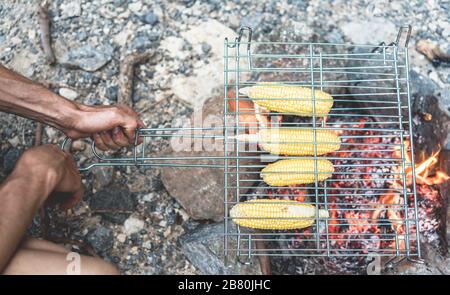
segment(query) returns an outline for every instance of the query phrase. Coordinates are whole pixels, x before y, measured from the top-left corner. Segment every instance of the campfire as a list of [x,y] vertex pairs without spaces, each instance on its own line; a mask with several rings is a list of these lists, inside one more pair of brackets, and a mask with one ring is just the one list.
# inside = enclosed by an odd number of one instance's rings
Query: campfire
[[[344,143],[342,149],[329,155],[336,158],[333,162],[338,169],[334,178],[341,181],[326,183],[328,209],[330,214],[326,227],[320,229],[320,248],[337,255],[350,252],[356,256],[360,254],[366,255],[370,253],[387,254],[414,252],[417,246],[416,233],[417,229],[415,224],[409,221],[415,218],[413,209],[414,203],[411,185],[415,173],[419,221],[419,232],[429,241],[435,240],[440,223],[437,211],[443,205],[436,185],[446,182],[450,177],[436,167],[440,150],[438,150],[426,159],[412,167],[405,167],[405,175],[401,174],[402,167],[394,162],[381,162],[377,165],[363,165],[372,162],[361,158],[376,159],[397,158],[406,157],[406,163],[411,163],[411,151],[409,142],[405,142],[403,152],[398,148],[399,138],[377,136],[377,131],[367,131],[367,123],[371,126],[370,130],[376,130],[376,122],[366,117],[357,124],[350,125],[337,122],[333,125],[339,127],[339,133]],[[301,202],[308,202],[308,188],[298,187],[287,189],[268,189],[269,198],[291,199]],[[291,245],[292,249],[305,249],[314,247],[314,229],[309,228],[297,231]],[[365,266],[365,259],[350,259],[353,264],[347,270]],[[331,258],[330,265],[342,270],[342,258],[339,263]],[[406,180],[408,200],[404,199],[401,193]],[[354,181],[348,181],[348,177],[353,177],[350,172],[357,173]],[[388,148],[395,145],[394,149]],[[406,239],[411,239],[407,244]],[[358,152],[364,150],[370,152]],[[338,174],[343,171],[347,173]]]

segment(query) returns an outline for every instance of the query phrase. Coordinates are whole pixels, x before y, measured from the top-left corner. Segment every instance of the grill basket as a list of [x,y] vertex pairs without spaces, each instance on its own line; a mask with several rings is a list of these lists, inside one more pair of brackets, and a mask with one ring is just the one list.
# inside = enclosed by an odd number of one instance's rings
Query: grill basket
[[[369,45],[287,42],[253,42],[251,28],[242,28],[235,41],[225,40],[224,55],[224,106],[226,115],[233,117],[230,125],[224,117],[224,138],[244,133],[246,128],[239,123],[240,115],[245,115],[249,110],[239,108],[238,100],[249,99],[239,94],[241,88],[252,86],[262,82],[270,82],[285,85],[297,85],[325,91],[334,97],[334,106],[326,118],[314,115],[310,119],[290,117],[290,114],[266,113],[281,128],[333,129],[341,135],[342,144],[340,151],[320,156],[333,162],[336,170],[332,177],[324,181],[317,181],[317,164],[314,172],[315,180],[312,184],[295,188],[291,187],[268,187],[260,180],[243,176],[253,173],[259,176],[260,170],[269,162],[294,156],[270,156],[254,147],[250,148],[234,140],[231,146],[225,145],[225,154],[230,156],[225,159],[224,176],[225,229],[224,248],[225,256],[238,257],[240,261],[249,262],[253,256],[322,256],[327,257],[386,256],[416,258],[420,257],[414,163],[409,80],[408,45],[411,26],[400,28],[396,41],[389,44]],[[234,225],[227,212],[237,203],[256,198],[298,199],[331,212],[330,218],[320,218],[317,212],[314,226],[305,229],[285,231],[252,230]],[[242,159],[256,156],[260,157],[261,165],[241,164]],[[230,99],[236,102],[237,109],[234,113],[228,108]],[[276,117],[283,114],[283,122],[279,124]],[[316,148],[313,156],[304,158],[318,159]],[[257,242],[265,242],[266,247],[257,247]]]
[[[412,27],[400,27],[396,40],[390,44],[368,45],[289,42],[253,42],[251,28],[243,27],[234,41],[224,40],[224,88],[223,121],[221,126],[196,125],[180,128],[145,128],[137,131],[136,144],[140,137],[143,143],[135,146],[124,156],[106,156],[96,151],[95,144],[91,145],[95,161],[79,170],[84,171],[97,166],[162,166],[224,169],[224,259],[235,258],[244,263],[250,262],[253,256],[294,256],[349,257],[383,256],[415,259],[420,258],[420,253],[411,116],[408,55],[408,42]],[[239,136],[254,128],[260,128],[259,121],[249,125],[239,121],[242,116],[252,114],[253,110],[239,108],[239,102],[250,99],[240,93],[241,88],[253,86],[262,82],[286,85],[297,85],[324,91],[334,96],[334,106],[326,118],[315,114],[307,118],[255,109],[256,113],[270,118],[272,127],[320,130],[333,130],[340,135],[342,143],[340,151],[318,156],[316,140],[313,156],[302,156],[316,161],[318,157],[334,162],[335,171],[330,179],[318,181],[317,164],[313,170],[315,181],[311,184],[295,187],[269,187],[261,180],[260,170],[271,162],[296,156],[275,156],[261,150],[257,145],[236,140]],[[229,215],[230,208],[239,203],[256,198],[300,200],[330,212],[329,218],[321,218],[317,212],[313,226],[304,229],[284,231],[253,230],[235,225]],[[224,155],[151,156],[149,144],[153,140],[175,138],[187,136],[195,140],[209,138],[219,141]],[[235,101],[236,110],[231,110],[229,103]],[[69,140],[63,142],[63,148],[68,146]],[[256,247],[263,241],[266,247]]]

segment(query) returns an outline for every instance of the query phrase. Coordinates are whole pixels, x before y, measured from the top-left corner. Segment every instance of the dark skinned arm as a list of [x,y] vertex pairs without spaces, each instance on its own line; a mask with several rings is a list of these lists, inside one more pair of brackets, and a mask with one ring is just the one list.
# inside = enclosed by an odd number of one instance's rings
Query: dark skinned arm
[[47,124],[60,130],[70,137],[76,139],[91,136],[95,141],[97,147],[103,150],[111,149],[115,150],[123,146],[134,144],[135,129],[144,127],[144,123],[139,118],[138,114],[129,107],[124,105],[112,106],[89,106],[68,100],[50,91],[41,85],[34,82],[0,65],[0,111],[11,113]]

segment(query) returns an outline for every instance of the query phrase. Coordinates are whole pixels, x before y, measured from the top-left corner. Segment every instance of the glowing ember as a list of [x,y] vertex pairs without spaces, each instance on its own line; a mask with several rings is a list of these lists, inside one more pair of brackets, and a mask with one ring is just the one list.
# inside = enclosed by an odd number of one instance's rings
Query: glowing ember
[[[326,249],[335,254],[395,253],[395,251],[407,251],[406,239],[410,239],[409,250],[413,250],[416,244],[415,237],[416,228],[415,223],[409,221],[419,217],[420,232],[427,232],[427,237],[434,237],[440,222],[436,218],[441,203],[439,193],[431,185],[440,184],[450,178],[447,174],[436,169],[439,151],[435,152],[427,159],[415,166],[415,174],[417,182],[418,216],[414,214],[414,196],[412,192],[412,172],[409,142],[404,141],[405,151],[400,151],[401,142],[399,138],[382,136],[377,130],[373,120],[364,119],[349,125],[333,123],[342,137],[342,149],[330,154],[337,172],[333,176],[333,181],[327,182],[327,196],[317,198],[319,203],[327,202],[330,215],[325,229],[319,225],[320,239],[320,249]],[[289,189],[266,188],[271,198],[293,199],[302,202],[315,202],[314,192],[300,187],[293,187]],[[317,246],[315,237],[317,229],[310,228],[296,231],[295,241],[292,245],[293,249],[311,249]],[[405,156],[405,165],[401,165],[398,160],[390,162],[382,159],[400,159]],[[371,159],[363,160],[364,156]]]

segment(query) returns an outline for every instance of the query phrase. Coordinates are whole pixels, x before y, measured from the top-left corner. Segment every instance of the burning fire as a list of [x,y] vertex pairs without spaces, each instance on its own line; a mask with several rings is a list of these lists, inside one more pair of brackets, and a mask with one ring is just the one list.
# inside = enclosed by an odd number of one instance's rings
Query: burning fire
[[[377,220],[383,210],[386,210],[386,214],[392,225],[393,230],[399,235],[404,236],[405,230],[402,221],[401,223],[402,218],[398,211],[388,207],[395,205],[399,205],[403,204],[400,194],[394,192],[394,189],[401,189],[403,186],[401,181],[397,180],[392,185],[392,191],[380,196],[379,203],[386,205],[385,208],[379,208],[384,206],[380,206],[372,213],[372,220]],[[417,185],[428,185],[426,186],[441,184],[450,178],[447,174],[441,171],[435,171],[435,166],[438,162],[438,157],[440,152],[440,148],[439,150],[431,155],[431,156],[420,163],[415,165],[415,176]],[[412,184],[413,169],[412,170],[411,159],[410,142],[405,140],[404,149],[405,162],[409,165],[405,168],[406,180],[406,185],[408,186]],[[402,157],[401,151],[398,147],[393,153],[393,157],[398,158]],[[398,245],[401,250],[405,249],[405,245],[403,240],[401,240]],[[401,168],[400,166],[396,168],[396,172],[401,172]]]
[[[445,173],[441,171],[435,171],[435,166],[438,162],[438,158],[441,148],[429,157],[420,163],[415,165],[415,175],[417,184],[434,185],[441,184],[450,179],[450,176]],[[404,153],[406,158],[406,163],[411,164],[410,141],[405,141],[405,148],[406,152]],[[404,169],[408,180],[407,185],[411,184],[412,176],[412,167],[410,166]],[[392,156],[396,157],[401,158],[401,153],[399,149],[397,149]]]
[[[380,178],[375,180],[370,175],[379,171],[382,175],[384,167],[375,167],[367,166],[355,172],[363,172],[362,180],[348,181],[352,179],[351,173],[343,177],[339,174],[335,176],[337,181],[330,183],[330,195],[327,200],[330,216],[327,229],[331,247],[335,249],[359,249],[363,254],[375,249],[391,249],[406,250],[405,233],[418,228],[407,229],[404,223],[406,218],[410,219],[412,217],[407,215],[411,199],[402,194],[403,189],[412,185],[413,173],[410,145],[410,141],[405,141],[403,153],[400,148],[390,151],[379,151],[377,145],[392,144],[379,136],[368,136],[361,140],[348,138],[343,141],[347,143],[348,150],[337,151],[332,156],[346,158],[353,157],[357,158],[362,156],[356,152],[351,152],[353,142],[357,149],[366,150],[364,156],[371,158],[400,158],[405,157],[405,165],[391,166],[390,171],[402,176],[396,179]],[[428,158],[414,166],[418,198],[430,200],[434,203],[438,203],[438,191],[431,186],[441,184],[450,179],[450,175],[436,169],[440,148]],[[308,201],[308,190],[301,187],[292,187],[288,189],[268,189],[269,198],[294,199],[300,202]],[[262,127],[267,126],[275,126],[282,121],[282,117],[278,116],[275,121],[269,120],[263,109],[253,108],[256,114],[242,121],[248,121],[249,125]],[[342,125],[338,135],[356,135],[356,137],[363,135],[377,135],[376,131],[359,131],[364,130],[367,120],[362,118],[359,122],[346,126]],[[310,228],[297,232],[295,245],[302,248],[301,244],[311,239],[313,233]],[[380,218],[390,222],[390,238],[394,232],[397,239],[382,238],[389,226],[384,226]],[[436,204],[425,210],[425,214],[429,214],[440,205]],[[364,189],[358,193],[357,188],[374,189],[371,193],[366,195]],[[388,189],[386,193],[377,195],[376,192],[381,188]],[[349,194],[342,198],[342,192]],[[346,130],[347,126],[355,129]],[[339,159],[335,164],[342,164]],[[324,118],[325,123],[329,118]],[[429,230],[429,226],[423,230]]]
[[[331,187],[328,199],[328,208],[330,215],[328,222],[328,230],[331,246],[335,249],[359,249],[363,254],[375,249],[389,251],[386,249],[397,249],[401,251],[406,249],[406,233],[416,230],[414,225],[410,223],[411,228],[406,228],[405,220],[413,218],[408,211],[411,206],[411,197],[405,197],[402,190],[407,186],[407,192],[411,196],[412,174],[410,143],[405,140],[404,149],[405,165],[397,165],[386,168],[373,166],[357,168],[357,170],[348,170],[350,176],[352,171],[359,173],[364,172],[370,174],[375,172],[393,172],[398,175],[396,179],[384,178],[379,178],[364,175],[361,180],[350,181],[352,176],[341,177],[341,175],[335,175],[335,179],[342,179],[329,184]],[[428,158],[414,166],[418,199],[429,199],[433,203],[439,203],[437,197],[439,193],[432,185],[441,184],[450,178],[447,174],[438,170],[436,166],[440,151],[436,151]],[[376,136],[368,136],[360,140],[351,138],[351,135],[376,135],[376,132],[369,131],[362,134],[357,130],[347,130],[341,127],[341,135],[347,135],[346,141],[348,150],[337,151],[333,156],[347,158],[353,156],[357,158],[362,156],[360,154],[347,151],[354,149],[353,143],[361,150],[366,150],[363,157],[374,158],[402,158],[402,151],[398,149],[391,151],[380,151],[376,145],[393,143]],[[364,130],[366,121],[362,121],[348,126]],[[365,190],[356,193],[358,188],[373,189],[367,196]],[[426,208],[426,214],[432,214],[433,208]],[[376,194],[379,189],[389,189],[380,194]],[[341,160],[335,160],[337,165],[342,164]],[[348,193],[348,196],[340,197],[344,193]],[[396,238],[391,238],[394,232]],[[364,163],[363,160],[355,163]],[[389,223],[382,222],[388,219]],[[422,232],[422,224],[419,228]],[[382,161],[379,166],[383,166]],[[402,183],[406,179],[405,185]]]

